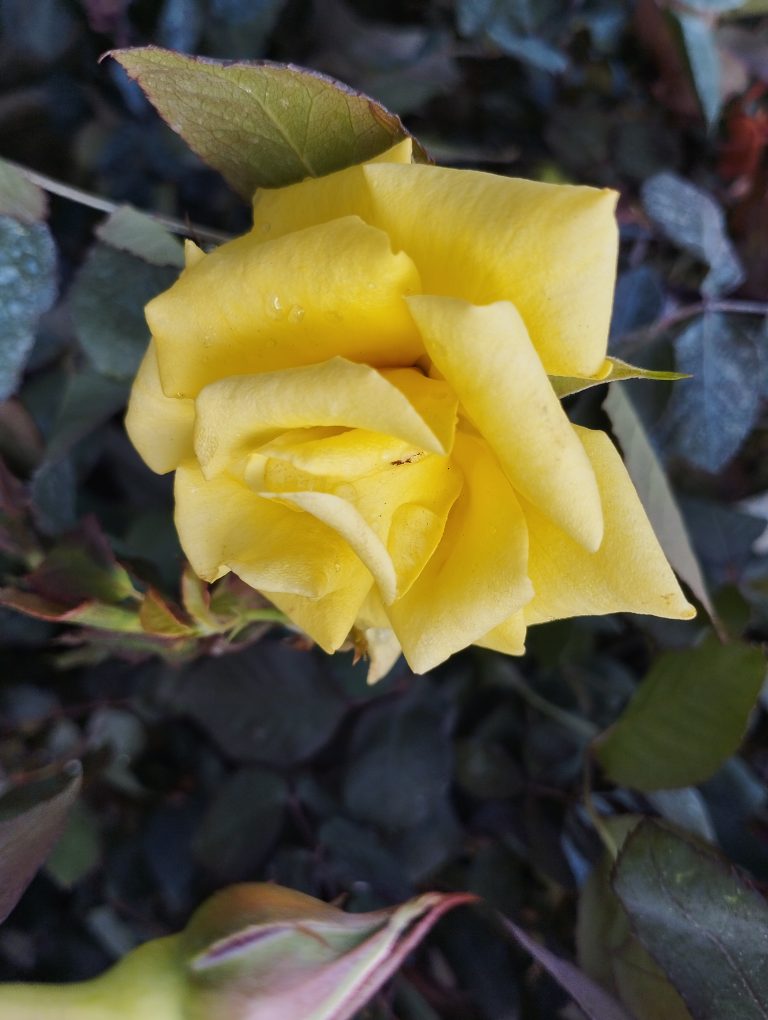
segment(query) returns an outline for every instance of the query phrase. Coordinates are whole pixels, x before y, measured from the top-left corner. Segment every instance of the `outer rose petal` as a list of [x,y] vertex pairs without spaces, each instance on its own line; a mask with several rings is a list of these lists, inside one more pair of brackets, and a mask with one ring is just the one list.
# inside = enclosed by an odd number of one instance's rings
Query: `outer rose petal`
[[174,470],[181,462],[194,456],[192,443],[195,412],[193,400],[167,397],[162,390],[159,376],[154,342],[151,342],[145,354],[132,387],[125,423],[129,438],[148,466],[154,471],[161,474]]
[[[175,482],[176,524],[182,546],[195,572],[209,582],[231,570],[254,588],[280,591],[318,599],[349,585],[358,576],[359,561],[347,544],[332,530],[308,514],[303,514],[260,497],[229,475],[222,475],[211,481],[206,480],[194,462],[187,462],[177,469]],[[366,570],[368,588],[372,580]]]
[[411,164],[413,159],[413,141],[411,137],[406,137],[387,150],[372,158],[366,161],[365,165],[384,163],[407,164]]
[[597,549],[602,539],[603,525],[600,498],[592,466],[553,390],[518,312],[508,301],[480,307],[455,299],[421,295],[407,300],[422,336],[428,355],[456,393],[466,413],[494,451],[513,487],[591,552]]
[[327,653],[334,653],[345,643],[356,620],[360,607],[371,587],[371,575],[355,556],[355,562],[346,576],[346,585],[319,599],[314,599],[264,590],[262,594],[287,616]]
[[395,249],[407,252],[421,273],[423,292],[461,298],[477,305],[507,299],[517,306],[548,374],[590,376],[599,372],[605,357],[615,275],[618,235],[614,217],[616,194],[610,191],[533,182],[477,172],[426,166],[383,163],[354,167],[323,178],[257,194],[254,208],[255,230],[268,226],[272,237],[353,213],[387,232]]
[[184,256],[185,268],[191,269],[206,257],[205,251],[198,246],[193,240],[186,238],[184,241]]
[[[364,163],[318,178],[308,178],[300,184],[280,189],[259,189],[254,196],[254,236],[265,238],[276,237],[353,213],[370,223],[373,209],[368,182],[363,171]],[[406,138],[367,163],[385,163],[408,164],[412,162],[412,139]],[[274,223],[270,218],[275,199],[280,203]],[[284,196],[295,195],[298,199],[298,205],[292,206],[289,199],[286,204]]]
[[[427,378],[414,369],[413,387],[423,391],[425,412],[433,417],[434,429],[398,387],[371,368],[338,357],[319,364],[256,375],[236,375],[207,385],[196,400],[195,453],[207,477],[232,468],[238,460],[287,429],[332,426],[359,428],[394,436],[416,444],[421,449],[439,453],[447,452],[438,435],[450,436],[454,428],[456,400],[445,383]],[[440,392],[440,401],[431,399],[431,394]]]
[[384,628],[365,628],[361,632],[366,644],[366,649],[369,665],[367,683],[372,686],[387,675],[400,657],[402,651],[399,642],[391,629],[386,627]]
[[605,536],[598,553],[588,554],[533,507],[524,505],[530,536],[529,573],[536,595],[523,611],[528,625],[554,619],[583,615],[600,615],[617,612],[633,612],[678,619],[691,619],[696,612],[686,600],[657,540],[618,452],[608,436],[603,432],[577,428],[578,433],[593,464],[601,493],[605,522]]
[[431,669],[455,652],[480,639],[522,607],[532,596],[532,587],[526,575],[528,544],[525,520],[513,490],[484,442],[459,430],[456,437],[455,458],[464,474],[465,484],[447,519],[444,535],[434,554],[406,595],[387,608],[387,613],[411,668],[419,674]]
[[523,655],[525,650],[526,625],[524,611],[521,610],[514,614],[507,620],[493,629],[481,639],[474,642],[478,646],[511,655]]
[[147,304],[146,317],[156,342],[163,389],[168,395],[194,397],[206,384],[225,376],[281,369],[318,362],[339,355],[380,367],[412,365],[422,353],[417,333],[401,298],[420,289],[419,275],[406,253],[393,254],[387,235],[351,216],[266,243],[252,232],[226,244],[183,271],[176,284]]

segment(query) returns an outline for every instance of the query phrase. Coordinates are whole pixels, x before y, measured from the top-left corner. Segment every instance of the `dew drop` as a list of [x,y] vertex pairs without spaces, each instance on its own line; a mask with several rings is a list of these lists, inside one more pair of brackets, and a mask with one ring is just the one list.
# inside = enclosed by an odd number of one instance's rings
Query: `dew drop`
[[297,323],[304,319],[305,311],[303,307],[297,304],[292,306],[289,313],[289,318],[292,322]]
[[279,319],[283,317],[285,313],[285,309],[278,294],[274,294],[269,298],[268,307],[268,312],[272,318]]

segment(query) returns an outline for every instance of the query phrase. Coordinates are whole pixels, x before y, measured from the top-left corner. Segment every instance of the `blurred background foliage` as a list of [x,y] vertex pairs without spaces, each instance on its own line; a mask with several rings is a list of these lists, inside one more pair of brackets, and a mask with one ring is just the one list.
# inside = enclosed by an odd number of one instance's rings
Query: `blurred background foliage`
[[[445,918],[392,985],[364,1013],[369,1020],[541,1020],[545,1018],[751,1020],[768,1010],[768,741],[762,644],[768,636],[768,2],[755,0],[233,0],[0,0],[0,155],[109,201],[102,210],[40,193],[0,166],[0,600],[0,792],[30,781],[42,800],[79,757],[84,780],[61,841],[0,932],[0,979],[68,980],[97,973],[140,941],[178,929],[208,892],[240,879],[269,879],[360,910],[391,904],[425,888],[475,891],[520,927],[466,907]],[[402,663],[373,688],[351,652],[327,658],[275,624],[269,607],[235,581],[222,581],[211,596],[185,569],[172,526],[170,483],[144,468],[121,431],[121,408],[147,338],[140,308],[176,274],[180,248],[153,220],[111,208],[122,203],[181,221],[201,242],[248,228],[248,209],[166,126],[116,62],[97,60],[109,48],[150,43],[219,58],[269,58],[319,69],[364,90],[398,113],[439,162],[558,182],[580,182],[618,188],[622,244],[611,353],[644,366],[690,373],[683,383],[628,382],[605,403],[605,386],[567,398],[575,421],[613,429],[671,560],[703,608],[693,624],[624,617],[568,621],[535,628],[521,661],[471,649],[426,678],[412,677]],[[589,997],[588,977],[609,991],[616,1009]],[[0,819],[16,809],[0,797]]]

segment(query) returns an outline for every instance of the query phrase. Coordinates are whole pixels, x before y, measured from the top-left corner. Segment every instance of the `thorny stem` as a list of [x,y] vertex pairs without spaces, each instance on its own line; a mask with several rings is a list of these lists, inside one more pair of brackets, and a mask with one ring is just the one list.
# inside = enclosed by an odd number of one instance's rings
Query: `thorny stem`
[[[4,159],[4,162],[13,167],[21,173],[32,183],[50,193],[99,211],[107,213],[114,213],[122,204],[95,195],[32,170],[11,160]],[[231,239],[229,235],[209,228],[187,223],[157,213],[141,211],[174,234],[196,237],[200,240],[220,244]]]

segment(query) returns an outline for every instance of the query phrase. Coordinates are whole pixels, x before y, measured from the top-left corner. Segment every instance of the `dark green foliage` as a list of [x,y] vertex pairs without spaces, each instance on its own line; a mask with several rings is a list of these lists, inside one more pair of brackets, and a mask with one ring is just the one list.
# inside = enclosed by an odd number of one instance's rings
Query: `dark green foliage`
[[[767,100],[768,6],[761,0],[636,1],[443,0],[320,0],[0,1],[0,155],[114,201],[112,216],[43,193],[0,162],[0,478],[0,793],[0,881],[0,912],[13,910],[0,932],[0,979],[75,979],[95,974],[138,941],[178,929],[208,893],[232,881],[267,878],[361,910],[391,904],[426,888],[475,891],[488,907],[451,915],[359,1020],[540,1020],[574,1015],[575,1001],[592,1020],[746,1020],[767,1015],[765,886],[768,876],[764,644],[768,637],[768,416]],[[167,128],[121,66],[98,55],[123,45],[158,45],[214,58],[283,60],[339,77],[398,113],[439,163],[618,188],[622,243],[610,354],[651,372],[691,374],[687,380],[630,382],[580,391],[566,379],[573,420],[613,431],[668,557],[701,608],[691,624],[634,618],[577,619],[534,628],[522,661],[470,649],[429,677],[413,677],[401,663],[373,689],[350,651],[330,660],[281,625],[281,616],[237,582],[223,579],[210,592],[186,571],[172,525],[171,485],[145,469],[123,435],[121,417],[129,385],[148,338],[141,306],[174,278],[182,261],[179,240],[137,208],[180,220],[201,247],[248,228],[248,207]],[[248,168],[204,132],[195,148],[247,195],[271,126],[269,112],[238,119],[228,140],[248,135]],[[356,140],[342,137],[340,161],[383,149],[402,128],[385,117],[374,132],[355,96]],[[274,183],[295,177],[318,153],[281,151]],[[13,906],[59,831],[65,834],[21,900]],[[77,793],[65,763],[83,762],[82,793]]]
[[703,644],[691,649],[669,651],[658,657],[622,716],[597,744],[597,756],[607,775],[616,782],[640,790],[654,790],[680,787],[708,779],[725,759],[737,750],[743,739],[751,712],[764,681],[766,670],[765,660],[761,649],[734,643],[722,644],[712,635]]
[[2,288],[0,300],[0,332],[4,338],[0,358],[0,396],[6,398],[15,392],[22,372],[33,345],[38,317],[50,307],[55,295],[55,249],[47,226],[39,223],[28,225],[7,216],[0,216],[0,284]]
[[711,848],[680,838],[654,822],[644,820],[627,839],[615,865],[612,883],[640,941],[673,981],[694,1016],[706,1020],[758,1020],[765,1017],[768,1006],[768,906],[762,896],[735,873]]

